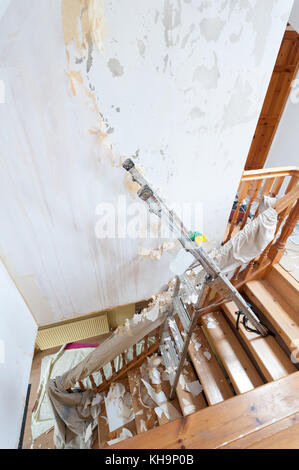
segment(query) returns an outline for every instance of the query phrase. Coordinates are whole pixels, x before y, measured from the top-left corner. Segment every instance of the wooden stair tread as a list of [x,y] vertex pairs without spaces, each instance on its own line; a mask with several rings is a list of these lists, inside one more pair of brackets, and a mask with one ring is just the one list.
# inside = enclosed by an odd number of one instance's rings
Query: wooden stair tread
[[[159,427],[167,423],[171,422],[171,420],[166,417],[163,413],[161,417],[158,416]],[[170,403],[177,409],[178,413],[182,416],[181,409],[177,398],[174,398]]]
[[[158,368],[159,368],[161,376],[161,383],[159,384],[151,384],[157,394],[161,391],[163,391],[167,397],[167,401],[169,398],[171,389],[170,384],[168,380],[164,380],[162,379],[163,373],[165,369],[164,365],[160,364]],[[175,398],[170,402],[177,410],[181,417],[183,415],[182,414],[179,402],[177,398]],[[163,413],[161,417],[157,416],[159,424],[159,426],[163,425],[171,421],[166,417],[164,413]]]
[[[195,395],[185,389],[182,385],[182,381],[179,381],[176,391],[177,397],[184,417],[188,415],[206,407],[207,405],[202,392],[197,395]],[[191,382],[199,381],[190,363],[187,361],[183,368],[181,376],[182,376],[187,384]]]
[[[241,322],[240,322],[238,331],[241,337],[249,349],[265,377],[269,381],[276,380],[289,374],[296,371],[295,367],[288,356],[277,342],[273,336],[262,337],[247,331]],[[235,312],[239,309],[234,302],[230,302],[223,305],[223,309],[228,319],[232,325],[236,325],[236,317]]]
[[129,430],[133,435],[133,436],[137,434],[136,424],[134,419],[132,420],[124,425],[124,426],[119,427],[118,429],[114,431],[115,435],[115,439],[116,438],[120,437],[121,432],[123,428],[125,428]]
[[234,394],[230,386],[227,381],[223,371],[220,366],[203,333],[199,325],[193,332],[188,351],[194,367],[204,390],[205,396],[209,404],[213,405],[234,396]]
[[[101,404],[101,411],[98,417],[98,432],[99,448],[110,448],[110,445],[106,442],[114,439],[119,438],[123,428],[127,428],[131,432],[133,436],[137,434],[137,431],[135,419],[134,419],[122,426],[115,430],[110,433],[109,427],[108,420],[109,419],[105,420],[105,416],[107,419],[107,413],[105,404],[105,400]],[[125,386],[126,392],[130,392],[129,382],[127,377],[123,377],[123,378],[116,380],[116,383],[120,383]],[[105,395],[107,396],[109,389]]]
[[255,432],[258,432],[298,412],[299,378],[299,371],[288,376],[254,389],[225,401],[199,411],[182,419],[178,419],[161,427],[157,427],[145,434],[138,435],[114,446],[112,448],[135,449],[143,448],[148,449],[164,448],[168,449],[191,448],[206,449],[221,448]]
[[[217,353],[229,376],[235,390],[236,394],[244,393],[264,383],[262,379],[255,368],[221,312],[219,311],[203,315],[202,320],[203,326],[207,334],[211,339]],[[209,323],[213,324],[214,328],[209,328]]]
[[[152,410],[153,412],[153,416],[158,424],[159,426],[168,423],[172,419],[175,419],[182,416],[181,409],[177,398],[169,402],[169,397],[171,388],[170,385],[169,380],[165,378],[164,374],[165,372],[165,368],[162,362],[162,357],[155,355],[160,362],[156,367],[160,374],[160,383],[154,383],[149,373],[150,369],[149,367],[149,363],[145,362],[143,364],[140,368],[140,383],[142,378],[150,385],[155,393],[163,392],[166,398],[166,402],[171,404],[176,410],[176,418],[174,418],[168,419],[164,412],[161,411],[161,416],[155,412],[155,408],[159,408],[159,405],[152,400],[153,404]],[[145,390],[145,386],[146,385],[142,384],[143,389]],[[167,412],[173,412],[173,410],[167,410]]]
[[155,410],[143,406],[140,400],[141,375],[139,366],[137,368],[130,370],[127,374],[132,400],[135,418],[137,433],[141,433],[146,431],[154,427],[155,423],[154,418],[152,421],[150,426],[149,424],[150,416],[152,416]]
[[[260,448],[264,449],[273,448],[299,448],[299,412],[287,417],[274,422],[270,425],[260,430],[241,437],[240,438],[222,446],[221,449],[251,449]],[[295,443],[298,447],[293,447]]]
[[259,441],[246,448],[251,449],[294,449],[298,450],[299,446],[299,424],[290,426],[288,429],[285,429],[265,439]]
[[293,310],[298,310],[299,298],[299,282],[284,269],[278,264],[272,266],[269,272],[267,272],[265,279],[276,289]]
[[275,288],[271,286],[267,280],[255,280],[247,283],[244,287],[244,291],[252,302],[256,305],[273,325],[290,350],[295,346],[299,337],[298,314],[288,305]]

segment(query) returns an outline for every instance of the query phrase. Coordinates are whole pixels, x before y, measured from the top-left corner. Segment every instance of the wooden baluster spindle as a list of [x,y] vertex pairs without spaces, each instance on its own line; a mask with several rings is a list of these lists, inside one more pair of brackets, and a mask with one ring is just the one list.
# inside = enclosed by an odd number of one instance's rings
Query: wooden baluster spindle
[[123,367],[127,366],[126,365],[126,357],[125,352],[122,352],[121,355],[122,357]]
[[[291,205],[278,214],[277,224],[274,237],[273,239],[268,245],[260,256],[258,260],[259,266],[262,267],[265,263],[267,259],[272,246],[275,241],[277,235],[284,220],[288,215],[290,212],[292,208],[292,203]],[[285,195],[289,193],[294,189],[298,182],[298,177],[292,177],[289,183],[285,192]]]
[[156,328],[155,337],[155,344],[159,344],[160,342],[160,327],[158,327]]
[[82,381],[78,381],[81,389],[83,391],[87,390],[86,389],[83,384]]
[[102,379],[102,383],[101,385],[105,386],[107,385],[107,381],[103,368],[100,368],[100,371]]
[[283,255],[285,248],[286,242],[289,237],[292,233],[299,219],[299,198],[296,203],[292,208],[286,221],[282,229],[279,237],[275,243],[271,248],[269,254],[270,259],[271,259],[273,264],[278,263]]
[[261,185],[263,181],[262,179],[259,180],[251,182],[253,183],[253,186],[250,192],[251,192],[250,198],[248,204],[246,211],[244,215],[242,223],[240,227],[240,229],[241,231],[244,227],[248,218],[252,204],[256,199],[258,195]]
[[112,376],[115,376],[116,374],[116,372],[114,360],[111,360],[110,363],[111,363],[112,371]]
[[144,351],[145,353],[148,352],[148,336],[147,334],[144,338]]
[[229,230],[225,243],[230,239],[236,224],[241,204],[245,197],[246,197],[250,183],[249,181],[246,181],[241,183],[239,188],[238,195],[238,202],[231,221]]
[[271,197],[276,197],[279,192],[284,181],[285,176],[280,176],[282,177],[277,177],[275,180],[275,182],[271,191]]
[[136,348],[136,344],[134,344],[133,347],[133,360],[136,360],[137,358]]
[[97,386],[94,380],[93,375],[90,375],[89,378],[91,382],[92,386],[92,389],[95,393],[97,390]]

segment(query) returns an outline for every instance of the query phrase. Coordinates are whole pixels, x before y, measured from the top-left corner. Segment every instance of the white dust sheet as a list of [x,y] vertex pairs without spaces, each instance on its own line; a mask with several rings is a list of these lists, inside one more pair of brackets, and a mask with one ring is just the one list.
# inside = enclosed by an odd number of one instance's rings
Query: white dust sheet
[[[31,427],[33,440],[34,440],[54,426],[55,422],[52,409],[46,391],[46,385],[49,379],[62,375],[74,367],[87,357],[96,348],[84,348],[64,350],[62,348],[58,353],[45,356],[42,360],[41,365],[41,371],[39,387],[37,393],[37,398],[38,402],[34,412],[32,414],[32,420]],[[123,367],[122,356],[117,356],[114,360],[115,370],[117,371]],[[110,362],[103,367],[106,378],[112,375],[112,368]],[[102,382],[101,374],[98,372],[94,372],[93,375],[96,385],[100,385]],[[133,360],[133,349],[131,346],[125,353],[128,361]],[[144,339],[136,345],[137,354],[140,354],[143,349]],[[82,382],[86,388],[92,388],[89,378],[85,378]],[[154,343],[154,337],[149,337],[148,342],[149,346]],[[78,382],[75,386],[79,387]]]
[[[89,354],[95,349],[93,348],[81,348],[79,349],[73,349],[65,350],[61,349],[58,353],[45,356],[42,360],[41,365],[41,370],[40,381],[37,396],[38,403],[32,415],[32,422],[31,427],[33,440],[54,426],[55,422],[52,409],[46,392],[46,385],[49,379],[63,374],[82,361]],[[96,383],[101,383],[101,377],[99,373],[95,373],[94,375]],[[88,378],[82,381],[84,385],[91,389],[89,380]]]

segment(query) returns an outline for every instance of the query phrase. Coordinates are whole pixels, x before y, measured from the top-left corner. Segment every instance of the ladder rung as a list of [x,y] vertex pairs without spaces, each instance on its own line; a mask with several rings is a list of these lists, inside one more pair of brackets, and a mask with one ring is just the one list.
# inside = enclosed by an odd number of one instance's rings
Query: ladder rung
[[176,322],[173,317],[169,317],[168,322],[168,323],[173,335],[178,351],[180,352],[183,350],[184,342],[182,338],[181,334],[179,330]]
[[169,335],[164,337],[164,342],[165,348],[169,353],[170,358],[172,363],[171,365],[176,369],[178,365],[179,361],[179,359],[173,342]]
[[160,345],[160,349],[165,367],[169,377],[169,381],[171,385],[173,384],[175,373],[175,371],[171,372],[172,368],[170,361],[169,355],[165,348],[165,345],[161,344]]
[[182,301],[180,295],[179,297],[175,297],[173,300],[174,309],[175,311],[178,315],[185,331],[189,329],[191,321],[189,314],[186,309],[185,306]]
[[183,284],[185,288],[186,293],[190,296],[194,297],[194,301],[191,303],[196,303],[197,300],[199,295],[195,287],[191,281],[190,280],[186,273],[185,273],[180,276],[180,277]]

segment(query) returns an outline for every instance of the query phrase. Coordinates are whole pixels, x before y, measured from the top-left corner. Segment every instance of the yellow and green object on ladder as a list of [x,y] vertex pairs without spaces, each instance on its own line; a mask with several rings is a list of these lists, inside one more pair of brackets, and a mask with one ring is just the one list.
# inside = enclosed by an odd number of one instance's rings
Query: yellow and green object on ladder
[[189,234],[191,240],[196,242],[199,246],[202,242],[206,241],[206,238],[204,234],[200,232],[196,231],[190,231]]

